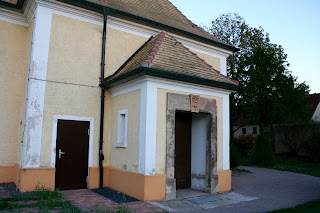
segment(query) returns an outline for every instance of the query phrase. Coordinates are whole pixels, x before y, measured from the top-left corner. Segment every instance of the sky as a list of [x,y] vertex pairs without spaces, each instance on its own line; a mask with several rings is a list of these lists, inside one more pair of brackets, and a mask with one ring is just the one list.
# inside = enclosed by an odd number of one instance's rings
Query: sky
[[227,13],[236,13],[243,17],[248,25],[252,27],[257,27],[261,26],[269,35],[271,42],[280,45],[284,48],[284,52],[288,55],[287,59],[290,64],[289,69],[294,77],[298,77],[298,82],[305,82],[310,88],[310,93],[320,93],[320,57],[318,53],[320,47],[319,43],[320,35],[320,0],[221,0],[170,0],[186,17],[196,24],[202,26],[209,26],[210,22],[214,20],[222,14]]

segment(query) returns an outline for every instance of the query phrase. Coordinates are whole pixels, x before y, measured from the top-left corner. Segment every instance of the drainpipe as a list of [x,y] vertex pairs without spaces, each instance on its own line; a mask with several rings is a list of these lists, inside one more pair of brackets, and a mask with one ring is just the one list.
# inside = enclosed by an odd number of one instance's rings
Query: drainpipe
[[[103,86],[101,86],[101,104],[100,123],[100,128],[99,147],[99,165],[100,173],[99,188],[102,189],[103,187],[103,167],[102,163],[104,159],[103,150],[102,151],[103,145],[103,133],[104,117],[104,113],[105,91],[105,87]],[[107,18],[109,10],[109,8],[107,8],[103,7],[104,20],[103,25],[103,32],[102,47],[101,66],[101,73],[100,82],[102,85],[104,78],[105,58],[106,35],[106,30]]]

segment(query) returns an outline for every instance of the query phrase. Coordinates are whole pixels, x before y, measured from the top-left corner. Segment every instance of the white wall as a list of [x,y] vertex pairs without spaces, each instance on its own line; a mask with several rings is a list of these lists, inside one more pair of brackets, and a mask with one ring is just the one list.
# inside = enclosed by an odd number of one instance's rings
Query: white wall
[[191,188],[197,189],[200,190],[205,190],[206,186],[205,182],[206,168],[206,115],[201,113],[193,113],[192,116],[192,121],[191,144]]
[[312,117],[312,120],[320,122],[320,103],[319,103]]
[[[259,135],[260,133],[260,129],[258,125],[248,125],[244,126],[240,128],[235,132],[234,133],[234,137],[236,138],[240,136],[241,135],[243,135],[242,132],[242,128],[246,128],[246,133],[245,135],[251,135],[249,134],[255,135]],[[253,134],[253,128],[257,128],[257,134]],[[239,127],[237,126],[233,126],[234,131],[237,128]]]

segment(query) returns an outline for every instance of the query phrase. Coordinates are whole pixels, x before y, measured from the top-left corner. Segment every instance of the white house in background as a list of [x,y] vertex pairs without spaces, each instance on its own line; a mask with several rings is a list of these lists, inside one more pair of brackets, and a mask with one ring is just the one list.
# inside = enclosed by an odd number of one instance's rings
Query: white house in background
[[258,135],[260,133],[260,129],[258,125],[246,125],[244,126],[239,128],[239,126],[233,126],[233,130],[237,130],[235,131],[233,136],[236,138],[242,135]]
[[320,93],[315,93],[310,95],[310,101],[312,116],[311,118],[312,120],[320,122]]

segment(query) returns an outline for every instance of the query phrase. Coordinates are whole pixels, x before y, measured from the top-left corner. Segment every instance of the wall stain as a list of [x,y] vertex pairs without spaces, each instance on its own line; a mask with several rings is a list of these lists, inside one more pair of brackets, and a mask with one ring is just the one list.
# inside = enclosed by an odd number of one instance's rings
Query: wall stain
[[197,179],[205,179],[206,177],[206,175],[204,174],[200,174],[192,173],[191,177]]

